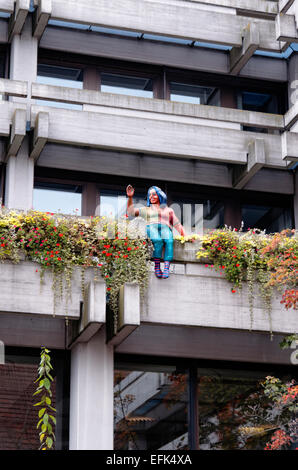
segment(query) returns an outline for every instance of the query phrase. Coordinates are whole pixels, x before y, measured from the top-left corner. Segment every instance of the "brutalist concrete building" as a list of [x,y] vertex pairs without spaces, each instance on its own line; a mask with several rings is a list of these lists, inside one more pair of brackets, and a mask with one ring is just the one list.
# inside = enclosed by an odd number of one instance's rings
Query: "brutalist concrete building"
[[[133,184],[137,201],[143,201],[152,184],[161,187],[175,207],[203,207],[204,227],[256,227],[272,232],[298,227],[298,182],[296,164],[298,157],[298,0],[33,0],[0,0],[0,110],[0,197],[5,208],[27,211],[31,209],[67,213],[75,210],[79,216],[105,215],[125,210],[127,184]],[[148,290],[142,302],[137,285],[124,285],[121,320],[116,335],[108,336],[105,282],[88,282],[88,300],[81,297],[79,276],[75,279],[67,323],[62,309],[53,317],[53,302],[50,280],[40,289],[38,273],[28,260],[15,265],[7,261],[0,265],[0,340],[5,349],[5,362],[0,367],[0,449],[38,449],[32,394],[41,345],[51,349],[54,371],[54,395],[57,412],[56,449],[206,449],[265,448],[266,428],[249,433],[256,423],[239,419],[239,403],[252,397],[259,382],[267,376],[294,377],[296,371],[290,351],[278,347],[283,337],[298,332],[296,312],[284,309],[277,298],[272,305],[272,339],[269,333],[268,319],[261,303],[256,299],[252,328],[246,290],[233,296],[224,277],[200,264],[194,255],[176,245],[170,278],[162,281],[151,274]]]

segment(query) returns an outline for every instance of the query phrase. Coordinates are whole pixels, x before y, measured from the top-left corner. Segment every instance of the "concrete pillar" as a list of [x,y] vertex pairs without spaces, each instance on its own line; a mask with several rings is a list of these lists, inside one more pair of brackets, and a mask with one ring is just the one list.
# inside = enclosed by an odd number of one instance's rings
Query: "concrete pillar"
[[113,450],[113,381],[114,377],[113,352],[113,347],[106,345],[106,339],[105,330],[103,327],[89,342],[77,344],[71,351],[71,372],[70,395],[70,425],[69,450]]
[[33,204],[34,167],[34,160],[29,157],[29,137],[26,136],[19,151],[17,156],[12,156],[7,160],[5,183],[5,194],[4,203],[7,208],[12,209],[27,210],[32,208]]
[[[5,198],[4,203],[6,207],[16,209],[27,210],[32,208],[34,177],[34,161],[29,158],[29,137],[27,136],[24,140],[22,145],[17,155],[9,157],[7,162],[5,188]],[[13,37],[11,45],[10,68],[10,78],[16,80],[21,80],[28,81],[28,88],[29,94],[28,98],[24,98],[14,97],[10,99],[16,102],[27,103],[27,121],[30,121],[30,106],[33,102],[30,98],[31,88],[31,82],[36,81],[37,71],[38,41],[32,37],[32,15],[28,15],[22,33]]]
[[13,37],[11,45],[10,66],[10,79],[28,81],[28,98],[15,97],[11,99],[15,102],[28,103],[27,115],[29,121],[30,113],[30,104],[35,101],[30,100],[31,92],[31,86],[32,82],[36,82],[37,74],[38,44],[38,40],[32,37],[32,15],[28,15],[21,34]]

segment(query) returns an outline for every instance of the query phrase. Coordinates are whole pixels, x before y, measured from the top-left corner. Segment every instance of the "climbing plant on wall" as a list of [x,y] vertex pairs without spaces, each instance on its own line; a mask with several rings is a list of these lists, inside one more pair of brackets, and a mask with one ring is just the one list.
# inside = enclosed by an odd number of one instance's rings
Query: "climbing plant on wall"
[[51,386],[53,379],[51,372],[53,368],[51,364],[50,350],[42,346],[40,356],[40,362],[38,370],[38,377],[35,383],[38,383],[38,387],[33,395],[39,395],[39,401],[33,406],[38,407],[38,418],[37,429],[39,430],[40,450],[49,450],[53,449],[55,439],[54,428],[56,424],[56,420],[55,416],[56,410],[52,405],[52,399],[53,395],[51,390]]

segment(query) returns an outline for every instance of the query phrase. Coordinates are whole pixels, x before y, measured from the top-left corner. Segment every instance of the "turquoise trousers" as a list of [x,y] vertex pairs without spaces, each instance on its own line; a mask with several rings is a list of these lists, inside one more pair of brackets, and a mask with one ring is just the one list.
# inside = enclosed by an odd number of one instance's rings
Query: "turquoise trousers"
[[151,240],[154,246],[153,258],[157,258],[161,259],[162,257],[163,247],[165,247],[164,257],[164,261],[173,261],[173,247],[174,243],[172,230],[165,224],[151,224],[147,226],[147,235]]

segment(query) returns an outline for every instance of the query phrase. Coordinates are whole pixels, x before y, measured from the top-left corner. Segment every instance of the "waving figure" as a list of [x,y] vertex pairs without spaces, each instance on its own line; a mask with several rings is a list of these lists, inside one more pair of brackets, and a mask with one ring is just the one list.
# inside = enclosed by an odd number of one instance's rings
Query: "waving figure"
[[[128,197],[127,208],[127,214],[131,216],[139,216],[145,219],[147,227],[147,235],[152,241],[154,248],[153,257],[155,265],[155,275],[159,278],[168,278],[169,274],[170,264],[173,259],[173,247],[174,243],[173,236],[173,227],[177,230],[180,235],[184,236],[186,232],[172,209],[168,207],[166,194],[157,186],[153,186],[149,188],[147,196],[147,206],[139,208],[135,208],[133,202],[134,189],[130,184],[126,189],[126,193]],[[164,248],[164,272],[161,271],[160,264],[162,256]]]

